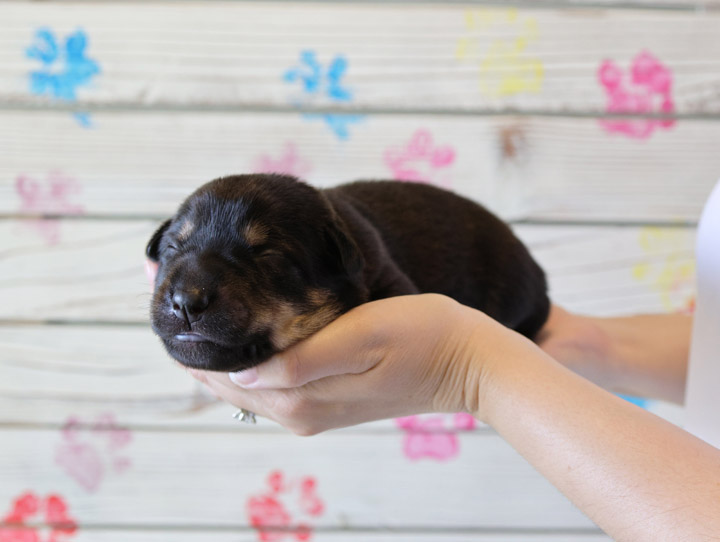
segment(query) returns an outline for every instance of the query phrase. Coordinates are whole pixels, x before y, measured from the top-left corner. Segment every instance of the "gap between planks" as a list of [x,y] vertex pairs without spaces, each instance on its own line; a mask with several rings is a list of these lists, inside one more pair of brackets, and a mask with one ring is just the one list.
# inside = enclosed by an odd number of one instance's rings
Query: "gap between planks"
[[[535,217],[531,216],[521,218],[512,218],[504,221],[511,225],[544,226],[573,226],[580,227],[587,226],[632,228],[643,227],[659,227],[695,229],[698,224],[697,220],[684,219],[680,220],[673,219],[663,220],[626,220],[591,218],[587,219],[567,218],[549,218]],[[47,220],[106,221],[163,221],[168,218],[168,214],[140,214],[136,215],[124,213],[92,214],[34,214],[0,213],[0,221],[33,220],[41,219]]]
[[[261,435],[283,435],[292,436],[290,432],[273,422],[263,422],[261,418],[259,425],[248,426],[239,424],[235,426],[221,425],[171,425],[166,426],[137,424],[133,423],[116,425],[113,429],[128,429],[135,433],[206,434],[234,434],[245,433]],[[358,426],[343,428],[325,432],[325,435],[340,435],[344,433],[361,434],[365,436],[389,436],[395,438],[399,435],[403,434],[403,430],[393,426],[367,424]],[[39,422],[0,422],[0,431],[61,431],[64,427],[65,423]],[[439,428],[431,428],[423,429],[423,433],[449,433],[467,435],[486,438],[498,438],[496,431],[488,426],[479,423],[474,429],[458,431]],[[75,427],[81,431],[94,431],[94,424],[78,422]]]
[[[556,528],[530,527],[526,528],[518,527],[489,527],[485,528],[469,527],[402,526],[389,528],[385,527],[360,526],[349,528],[338,528],[317,526],[313,528],[314,534],[354,534],[433,535],[443,534],[460,535],[577,535],[582,536],[603,534],[599,528]],[[126,531],[130,532],[145,531],[211,532],[256,533],[257,529],[240,524],[234,525],[163,524],[120,524],[98,523],[77,523],[78,529],[86,531],[94,530],[99,531]],[[295,533],[295,528],[269,527],[262,527],[263,532],[284,533]],[[27,522],[22,525],[30,529],[56,526],[59,524],[49,524],[42,522]],[[0,522],[0,527],[12,527],[18,524]]]
[[418,107],[398,108],[355,106],[310,106],[298,107],[290,105],[244,104],[240,105],[200,103],[176,104],[159,102],[150,104],[131,102],[88,103],[80,101],[70,102],[38,100],[28,101],[12,101],[0,100],[0,112],[94,113],[117,114],[140,112],[146,114],[161,113],[266,113],[355,115],[414,116],[477,117],[534,117],[580,119],[608,119],[663,120],[720,122],[720,113],[705,112],[664,114],[660,113],[634,113],[591,111],[559,111],[547,109],[517,108],[506,107],[500,108],[470,108],[436,107],[422,108]]

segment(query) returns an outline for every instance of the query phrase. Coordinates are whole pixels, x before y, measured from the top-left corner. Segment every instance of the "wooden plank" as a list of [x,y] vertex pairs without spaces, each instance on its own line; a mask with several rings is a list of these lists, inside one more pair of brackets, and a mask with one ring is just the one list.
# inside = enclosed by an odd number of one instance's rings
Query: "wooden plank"
[[[527,531],[520,534],[489,533],[485,531],[473,531],[459,534],[452,531],[437,530],[433,533],[417,532],[408,533],[400,531],[381,533],[369,531],[361,532],[327,531],[317,529],[313,531],[311,540],[315,542],[603,542],[611,540],[607,535],[589,533],[578,530],[556,530],[550,533],[540,533]],[[206,531],[186,532],[180,529],[168,529],[146,530],[101,529],[80,527],[73,536],[73,542],[166,542],[170,539],[174,542],[258,542],[259,534],[254,530],[236,529],[225,532]],[[284,534],[282,539],[289,540],[294,538],[290,535]]]
[[[462,186],[465,194],[479,200],[491,200],[495,187],[485,161],[491,149],[482,139],[493,140],[493,126],[486,123],[475,125],[470,119],[400,118],[386,116],[362,120],[347,141],[338,141],[323,123],[307,119],[298,114],[108,114],[95,116],[97,129],[81,130],[62,114],[24,113],[0,113],[0,141],[8,152],[0,164],[0,213],[31,213],[41,211],[63,214],[91,214],[170,215],[184,198],[203,183],[223,175],[261,171],[279,171],[298,175],[320,187],[361,178],[396,178],[416,172],[415,178],[431,180],[445,187]],[[53,198],[50,194],[54,185],[61,194]]]
[[[62,241],[50,249],[28,237],[35,234],[22,228],[23,221],[0,222],[0,239],[7,248],[0,256],[0,283],[3,299],[0,316],[5,322],[0,328],[0,423],[61,426],[73,415],[89,423],[103,413],[112,412],[122,424],[140,427],[200,427],[210,431],[241,431],[249,429],[231,419],[232,407],[212,404],[212,400],[170,360],[149,328],[145,308],[149,300],[148,286],[141,270],[142,246],[156,224],[148,221],[96,221],[79,219],[62,221]],[[536,226],[520,225],[515,229],[548,273],[552,300],[574,311],[598,315],[691,310],[694,292],[693,228]],[[15,319],[69,322],[50,325],[11,322]],[[396,429],[392,422],[370,427],[368,431]],[[260,425],[263,432],[279,430],[264,419]]]
[[[41,5],[14,2],[0,6],[4,27],[0,48],[0,103],[40,105],[57,95],[86,104],[120,104],[166,106],[290,107],[299,102],[352,108],[439,109],[500,111],[607,112],[607,96],[596,76],[602,62],[612,60],[624,72],[643,50],[657,57],[673,81],[673,101],[678,114],[720,112],[719,13],[702,9],[707,3],[694,4],[699,10],[570,8],[558,9],[556,3],[525,9],[486,7],[469,4],[347,3],[186,2],[176,5],[160,2],[136,4],[55,2]],[[33,94],[29,73],[44,70],[38,57],[26,52],[35,39],[39,51],[50,49],[44,38],[34,38],[37,29],[47,29],[58,43],[79,30],[87,37],[86,55],[67,79],[36,80]],[[64,73],[61,60],[45,56],[51,78]],[[628,90],[644,98],[656,92],[641,84]],[[339,57],[346,65],[335,64],[335,80],[324,76]],[[302,51],[317,55],[302,62]],[[297,68],[299,77],[285,76]],[[313,74],[319,68],[321,85]],[[302,78],[308,76],[307,91]]]
[[[696,222],[707,199],[720,173],[720,155],[710,150],[711,139],[705,139],[720,127],[714,123],[682,122],[666,133],[659,131],[645,139],[632,139],[617,133],[608,132],[595,120],[559,119],[555,120],[535,119],[527,124],[526,134],[528,160],[525,167],[513,172],[516,177],[507,176],[525,195],[523,206],[527,218],[567,221],[615,221],[637,223],[661,221],[671,223]],[[506,167],[512,172],[515,164],[511,161]]]
[[[504,117],[492,118],[371,115],[356,125],[347,141],[337,141],[324,124],[293,114],[152,114],[138,113],[94,115],[95,129],[81,130],[65,114],[0,112],[0,144],[4,151],[0,166],[0,213],[123,216],[170,216],[181,200],[201,184],[220,175],[275,170],[294,173],[321,187],[361,178],[413,178],[427,180],[481,202],[507,218],[528,217],[538,219],[624,221],[696,221],[705,200],[720,173],[720,157],[714,143],[720,139],[720,122],[683,121],[639,139],[610,131],[595,119],[568,119],[533,117]],[[52,243],[53,229],[43,236]]]
[[547,273],[552,300],[573,311],[600,316],[636,313],[679,312],[692,310],[695,290],[695,273],[694,256],[695,230],[691,228],[654,227],[542,226],[515,225],[515,230]]
[[89,424],[100,415],[110,412],[119,417],[119,424],[194,424],[227,430],[245,427],[230,418],[230,407],[210,408],[215,400],[170,360],[149,327],[47,326],[5,326],[0,326],[0,375],[0,402],[3,406],[0,423],[25,423],[62,425],[73,416]]
[[[103,417],[111,416],[117,425],[135,430],[201,431],[231,434],[282,433],[287,432],[268,419],[260,418],[256,427],[239,423],[231,417],[236,409],[229,405],[219,403],[179,367],[170,361],[148,328],[64,326],[0,326],[0,427],[60,428],[72,420],[90,427]],[[377,422],[346,430],[370,435],[406,432],[395,422],[390,420]],[[652,401],[646,406],[653,412],[675,423],[683,421],[678,407]],[[449,416],[440,416],[438,431],[465,432],[462,421]],[[428,431],[424,418],[416,421]]]
[[[587,534],[580,532],[571,532],[556,531],[551,534],[539,534],[528,532],[520,535],[512,534],[488,534],[481,532],[460,535],[450,532],[441,532],[437,534],[414,533],[410,534],[400,533],[385,534],[365,533],[325,533],[316,531],[311,539],[317,542],[473,542],[591,542],[610,541],[610,537],[600,534]],[[159,533],[144,533],[137,535],[133,532],[111,533],[100,533],[92,532],[88,538],[78,537],[78,542],[92,541],[103,542],[166,542],[171,535],[173,541],[182,542],[241,542],[258,540],[257,535],[245,535],[245,537],[222,535],[213,536],[213,533],[201,533],[201,536],[173,532]],[[101,534],[96,539],[95,534]]]
[[[629,1],[621,0],[602,0],[598,3],[593,0],[566,0],[569,5],[583,5],[583,4],[624,7],[656,9],[657,8],[694,9],[700,11],[706,9],[715,9],[718,5],[718,0],[699,1],[691,0],[680,0],[676,2],[675,0],[633,0]],[[550,1],[547,3],[554,3]]]
[[[598,1],[592,0],[562,0],[559,2],[555,2],[548,0],[548,4],[558,4],[602,6],[626,8],[639,8],[656,9],[660,8],[675,9],[679,10],[688,9],[701,11],[705,9],[715,9],[719,5],[718,0],[697,1],[695,0],[632,0],[628,1],[624,0],[602,0]],[[539,0],[542,2],[546,0]]]
[[[464,437],[462,453],[448,461],[412,461],[404,456],[396,435],[372,436],[349,433],[330,433],[308,438],[272,434],[236,436],[201,433],[134,432],[131,436],[74,433],[69,437],[56,431],[17,431],[3,430],[0,464],[13,467],[3,471],[0,500],[6,506],[28,490],[39,496],[58,494],[67,504],[69,513],[80,525],[151,526],[177,525],[192,528],[232,528],[249,526],[248,507],[264,519],[264,514],[249,500],[272,497],[281,503],[294,521],[319,528],[449,529],[454,528],[499,530],[506,529],[592,529],[594,525],[497,436],[479,432]],[[273,494],[270,474],[280,472],[283,486]]]
[[[0,309],[0,320],[141,323],[147,322],[150,298],[149,287],[142,269],[145,244],[157,224],[149,221],[104,221],[78,219],[61,221],[61,239],[51,247],[45,246],[25,220],[0,221],[0,246],[7,247],[0,254],[0,289],[4,298]],[[694,288],[694,229],[682,228],[522,225],[516,229],[549,275],[552,299],[574,310],[598,315],[638,311],[661,312],[680,310],[688,304]]]
[[[632,0],[628,1],[624,0],[602,0],[598,1],[590,0],[566,0],[559,3],[566,3],[570,5],[583,5],[616,7],[627,8],[644,8],[651,9],[664,8],[681,10],[686,9],[696,10],[713,9],[718,6],[718,0],[697,1],[693,0]],[[558,4],[551,0],[547,0],[549,4]]]
[[[103,221],[69,220],[55,222],[24,220],[5,220],[0,223],[0,235],[2,250],[0,254],[0,289],[10,300],[5,309],[0,309],[0,319],[49,320],[59,319],[80,321],[97,320],[114,322],[147,321],[150,297],[149,287],[143,271],[144,247],[156,224],[149,221]],[[56,228],[57,240],[48,245],[47,228]]]
[[[143,247],[157,224],[146,221],[95,221],[78,219],[61,222],[63,240],[48,249],[36,240],[24,220],[7,220],[0,223],[0,238],[5,246],[0,263],[0,287],[5,302],[0,307],[0,319],[126,322],[146,323],[150,298],[149,287],[142,271]],[[574,310],[595,314],[624,313],[633,311],[656,312],[679,310],[686,306],[694,286],[693,250],[694,230],[685,228],[623,227],[523,226],[516,228],[549,276],[553,300]]]

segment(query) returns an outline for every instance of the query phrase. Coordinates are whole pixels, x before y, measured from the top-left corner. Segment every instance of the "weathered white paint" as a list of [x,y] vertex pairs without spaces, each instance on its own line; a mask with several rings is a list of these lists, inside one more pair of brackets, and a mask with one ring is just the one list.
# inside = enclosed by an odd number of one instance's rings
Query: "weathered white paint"
[[[128,445],[112,453],[100,435],[77,432],[74,440],[94,449],[105,467],[94,491],[83,487],[55,462],[65,441],[58,431],[4,429],[0,463],[5,466],[0,494],[0,502],[7,503],[28,487],[40,495],[59,491],[69,504],[78,521],[101,525],[182,525],[211,527],[248,526],[245,508],[247,498],[267,491],[266,478],[271,472],[280,470],[289,478],[310,476],[317,480],[317,495],[325,504],[324,514],[306,519],[317,527],[360,529],[364,527],[409,528],[501,528],[511,526],[524,529],[593,528],[592,524],[500,438],[484,431],[461,436],[461,453],[450,461],[410,460],[403,455],[401,434],[328,433],[311,438],[300,438],[279,434],[225,434],[221,433],[132,431]],[[119,473],[106,464],[119,457],[128,458],[129,465]],[[88,468],[88,452],[74,460],[78,469]]]
[[[147,322],[151,295],[142,267],[145,245],[157,224],[149,221],[72,219],[61,221],[62,240],[49,248],[31,227],[34,220],[0,220],[0,239],[7,248],[0,255],[0,290],[4,299],[0,309],[0,319],[43,321],[52,320],[118,322]],[[626,313],[640,311],[665,311],[681,309],[693,291],[693,255],[694,231],[688,228],[522,225],[515,228],[549,275],[552,300],[571,309],[596,314]]]
[[[487,427],[456,434],[460,453],[447,461],[408,459],[403,452],[404,432],[392,421],[382,421],[306,439],[295,437],[267,419],[250,428],[231,419],[232,407],[218,404],[167,357],[146,323],[150,296],[142,268],[144,245],[155,227],[194,188],[214,177],[284,162],[318,187],[353,179],[393,177],[386,155],[403,151],[417,134],[430,134],[433,149],[454,152],[450,166],[421,171],[506,217],[531,220],[514,228],[548,273],[553,300],[573,310],[599,315],[685,310],[694,294],[694,229],[674,223],[694,223],[720,169],[720,55],[720,0],[569,0],[565,2],[525,2],[518,11],[480,3],[334,2],[4,2],[0,8],[0,287],[0,519],[23,491],[62,495],[81,528],[71,539],[80,542],[232,542],[260,540],[244,512],[247,499],[267,491],[266,476],[275,468],[292,477],[313,476],[327,511],[311,521],[318,542],[501,542],[598,541],[607,539]],[[606,130],[607,97],[596,76],[602,61],[611,59],[625,72],[641,51],[651,52],[670,72],[678,121],[635,139]],[[28,75],[40,65],[24,55],[39,27],[50,28],[60,40],[81,28],[89,38],[88,56],[98,62],[103,73],[79,88],[77,105],[31,96]],[[290,68],[299,67],[302,50],[315,51],[323,67],[342,54],[349,63],[339,85],[353,93],[347,102],[307,95],[281,78]],[[366,114],[341,141],[322,120],[304,118],[294,107],[298,99],[310,106],[361,108]],[[527,63],[531,71],[508,71],[530,90],[516,94],[496,86],[504,72],[480,72],[485,61]],[[65,108],[90,109],[90,128],[82,128]],[[654,402],[649,408],[675,421],[678,409]],[[27,217],[47,213],[64,217],[60,222],[39,222]],[[94,428],[102,415],[117,423],[105,433]],[[81,425],[74,432],[65,424],[74,418]],[[77,482],[96,483],[92,492]]]
[[256,171],[268,162],[287,166],[318,187],[364,178],[392,178],[395,173],[386,160],[387,152],[402,152],[419,133],[431,136],[431,149],[450,149],[455,159],[447,166],[432,168],[427,161],[407,162],[426,178],[485,204],[505,217],[527,217],[565,220],[644,221],[696,221],[720,168],[716,142],[720,139],[720,122],[682,121],[670,130],[659,130],[645,141],[605,132],[597,119],[518,117],[487,118],[371,115],[354,127],[350,141],[338,141],[321,122],[309,122],[296,114],[182,113],[96,114],[94,129],[82,129],[65,113],[0,113],[0,143],[4,151],[0,163],[0,213],[37,213],[18,184],[23,177],[46,193],[54,179],[69,186],[65,199],[45,204],[49,213],[168,217],[188,194],[204,183],[218,176]]
[[[4,29],[0,50],[6,68],[0,74],[0,104],[44,103],[28,93],[27,73],[39,64],[23,56],[38,27],[49,27],[63,36],[82,27],[90,39],[88,55],[99,62],[103,73],[88,87],[79,89],[78,98],[87,104],[128,104],[208,107],[227,106],[288,106],[306,96],[298,88],[283,81],[286,71],[298,65],[301,50],[317,51],[319,61],[325,65],[341,54],[348,60],[348,69],[341,83],[353,92],[347,106],[404,109],[502,109],[605,112],[606,102],[595,75],[602,60],[608,58],[627,66],[637,54],[646,49],[668,66],[676,77],[677,110],[692,113],[720,110],[719,13],[708,11],[583,9],[576,7],[560,9],[549,4],[519,10],[473,4],[452,4],[293,2],[185,2],[180,10],[163,1],[129,5],[111,2],[75,4],[63,1],[42,6],[15,2],[0,6]],[[482,92],[482,82],[496,90],[509,64],[522,82],[507,89]],[[318,105],[346,103],[315,95],[309,102]],[[512,92],[526,83],[528,92]]]

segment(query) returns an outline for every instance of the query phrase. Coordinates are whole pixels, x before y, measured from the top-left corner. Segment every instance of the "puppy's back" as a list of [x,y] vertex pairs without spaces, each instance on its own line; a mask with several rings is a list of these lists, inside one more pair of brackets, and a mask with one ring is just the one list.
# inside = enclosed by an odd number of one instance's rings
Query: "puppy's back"
[[[327,190],[328,197],[347,203],[376,229],[395,264],[411,279],[420,292],[441,293],[480,310],[528,337],[534,336],[547,319],[549,304],[544,273],[507,225],[480,205],[450,192],[426,184],[389,181],[359,181]],[[348,216],[348,226],[358,234],[359,227],[351,223],[356,220]]]

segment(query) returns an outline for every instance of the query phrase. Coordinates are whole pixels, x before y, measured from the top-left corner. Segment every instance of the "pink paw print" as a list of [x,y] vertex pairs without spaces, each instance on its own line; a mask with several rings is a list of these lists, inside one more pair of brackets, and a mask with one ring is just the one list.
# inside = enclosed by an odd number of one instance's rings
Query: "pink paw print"
[[90,492],[97,491],[105,475],[106,469],[120,474],[132,465],[129,458],[119,455],[118,451],[128,445],[132,441],[132,436],[129,430],[118,427],[113,416],[109,414],[102,414],[93,425],[89,440],[81,440],[81,436],[87,437],[88,433],[80,433],[80,420],[71,417],[66,423],[62,431],[63,440],[57,448],[55,458],[57,464],[82,487]]
[[386,150],[384,156],[384,161],[391,171],[394,178],[403,181],[416,181],[450,187],[451,181],[447,169],[455,162],[455,151],[449,146],[436,146],[429,131],[420,129],[416,131],[409,142],[403,147],[392,147]]
[[452,415],[449,428],[447,424],[448,415],[433,415],[422,418],[418,416],[412,416],[395,419],[396,425],[406,432],[403,448],[405,456],[412,460],[428,458],[440,461],[446,461],[458,455],[459,451],[459,441],[457,433],[461,431],[469,431],[475,428],[477,423],[471,415],[463,413]]
[[300,541],[310,540],[312,535],[312,529],[310,525],[302,521],[294,521],[293,517],[317,518],[324,512],[325,507],[324,503],[318,496],[316,492],[317,483],[315,479],[309,476],[303,477],[298,480],[287,480],[281,471],[274,471],[269,474],[267,481],[268,489],[262,493],[251,497],[247,501],[246,508],[250,523],[258,532],[258,537],[261,542],[275,542],[294,539]]
[[[675,110],[672,94],[672,75],[669,69],[648,52],[642,52],[633,61],[629,74],[624,74],[622,69],[610,60],[605,60],[598,69],[598,80],[605,89],[608,100],[607,113],[656,113],[671,114]],[[620,133],[633,138],[646,139],[658,128],[671,128],[676,122],[672,119],[613,119],[600,121],[607,131],[613,133]]]
[[[68,507],[64,499],[58,495],[50,495],[45,498],[41,498],[29,490],[14,500],[11,511],[2,518],[3,523],[10,526],[0,527],[0,542],[64,542],[77,531],[77,524],[68,514]],[[44,523],[44,527],[36,526]]]
[[286,143],[282,153],[277,159],[265,154],[261,154],[256,158],[252,167],[253,171],[259,173],[275,173],[291,175],[295,176],[299,178],[304,178],[313,169],[311,163],[298,155],[296,147],[293,143]]
[[[71,203],[71,199],[80,193],[81,187],[74,179],[65,176],[58,172],[54,171],[49,173],[44,182],[35,180],[25,175],[20,175],[16,180],[15,189],[21,201],[20,211],[27,214],[44,215],[73,215],[82,214],[84,210],[82,206]],[[60,236],[60,221],[51,219],[37,219],[29,222],[30,227],[43,237],[50,246],[58,243]]]

